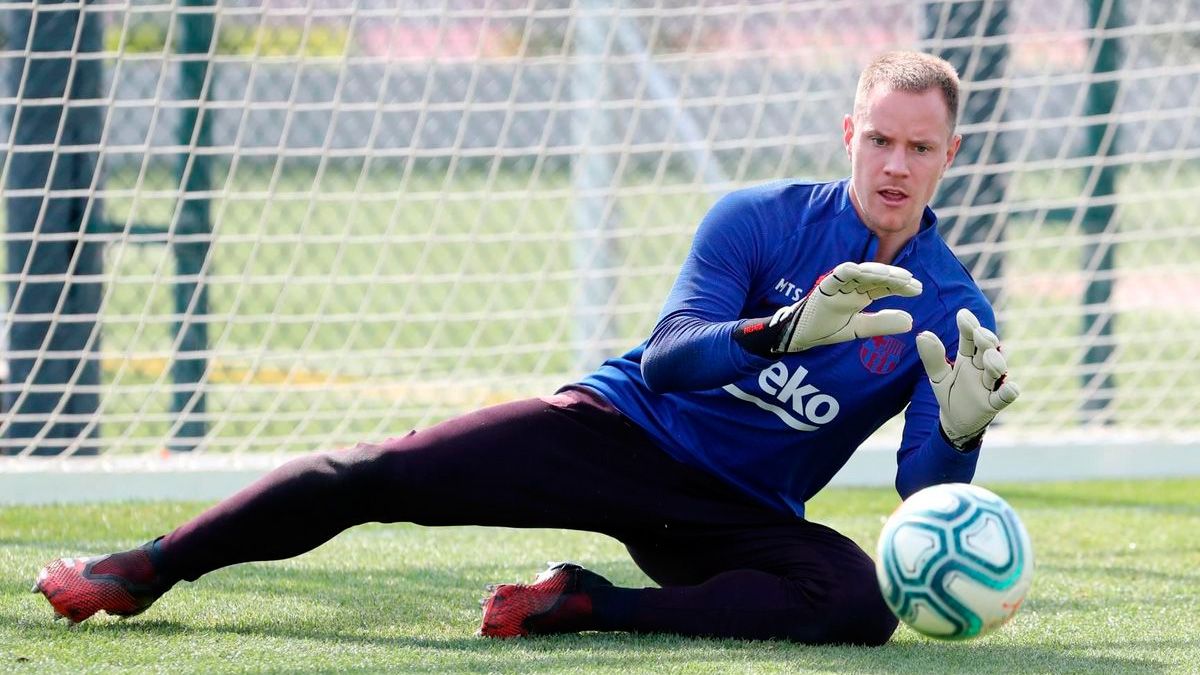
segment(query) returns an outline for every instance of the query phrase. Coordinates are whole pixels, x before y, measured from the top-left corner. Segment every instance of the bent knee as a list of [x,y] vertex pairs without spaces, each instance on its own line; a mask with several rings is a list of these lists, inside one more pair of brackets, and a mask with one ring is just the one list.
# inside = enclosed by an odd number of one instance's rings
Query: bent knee
[[835,601],[836,607],[833,611],[832,642],[870,646],[880,646],[888,642],[898,626],[898,620],[885,603],[873,575],[869,582],[865,581],[842,593]]
[[879,646],[888,642],[898,626],[898,620],[884,601],[872,568],[869,575],[858,569],[846,570],[836,578],[817,582],[810,580],[801,583],[801,587],[807,587],[805,608],[789,631],[788,639],[811,644],[843,644],[867,646]]

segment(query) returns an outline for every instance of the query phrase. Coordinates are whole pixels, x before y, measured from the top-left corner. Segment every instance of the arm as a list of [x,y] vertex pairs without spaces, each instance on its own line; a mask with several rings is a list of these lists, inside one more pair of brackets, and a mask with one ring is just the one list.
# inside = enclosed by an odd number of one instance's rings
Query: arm
[[926,331],[917,336],[917,348],[928,378],[918,383],[906,414],[904,438],[898,456],[897,490],[904,499],[913,492],[929,485],[948,482],[969,482],[973,475],[983,434],[995,415],[1019,397],[1019,388],[1007,378],[1007,360],[1001,352],[998,337],[965,308],[957,313],[956,320],[959,336],[956,360],[948,362],[944,345],[934,333]]
[[766,367],[773,360],[747,352],[734,341],[733,333],[741,322],[739,315],[747,298],[758,260],[759,238],[755,229],[755,208],[745,194],[735,192],[718,200],[700,224],[689,251],[643,354],[642,374],[650,389],[657,392],[700,390],[718,387]]
[[939,429],[939,408],[929,380],[922,377],[905,412],[905,420],[901,446],[897,455],[897,470],[895,488],[903,500],[922,488],[937,484],[956,482],[970,482],[973,478],[979,456],[978,445],[967,451],[959,451],[950,444]]
[[641,374],[652,391],[700,390],[718,387],[764,368],[781,355],[858,338],[906,332],[913,326],[910,314],[899,310],[863,311],[873,300],[890,295],[915,296],[921,292],[921,284],[907,270],[877,263],[842,263],[821,279],[803,300],[782,308],[769,317],[740,319],[760,259],[772,244],[764,242],[754,220],[754,204],[736,193],[718,202],[700,226],[688,256],[643,355]]

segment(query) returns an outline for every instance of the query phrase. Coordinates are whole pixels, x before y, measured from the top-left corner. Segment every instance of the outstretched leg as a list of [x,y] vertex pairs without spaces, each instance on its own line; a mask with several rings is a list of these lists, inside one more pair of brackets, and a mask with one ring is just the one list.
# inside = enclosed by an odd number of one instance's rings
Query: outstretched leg
[[603,532],[626,542],[636,562],[664,588],[626,589],[574,581],[567,572],[525,587],[542,595],[518,621],[531,633],[589,629],[871,644],[883,643],[897,625],[880,598],[868,556],[841,534],[761,505],[712,475],[676,462],[600,398],[585,391],[571,391],[554,397],[526,400],[474,412],[399,439],[306,457],[286,464],[148,546],[107,557],[53,562],[39,577],[36,589],[46,594],[58,612],[77,622],[100,610],[121,614],[139,613],[179,579],[193,580],[212,570],[240,562],[286,558],[310,550],[351,526],[370,521],[567,528]]
[[212,570],[240,562],[281,559],[309,551],[348,527],[367,522],[406,522],[434,526],[464,525],[574,529],[616,534],[639,528],[657,527],[652,508],[663,492],[689,494],[671,499],[673,511],[658,516],[664,523],[686,517],[710,498],[693,482],[720,483],[712,477],[679,464],[656,447],[648,436],[593,393],[572,390],[552,397],[519,401],[476,411],[400,438],[301,458],[282,466],[163,537],[158,546],[165,569],[174,576],[191,581]]
[[[292,460],[146,547],[102,557],[56,561],[43,570],[34,589],[48,596],[57,612],[79,622],[101,609],[116,614],[142,610],[179,580],[194,580],[212,570],[241,562],[282,559],[313,549],[348,527],[367,522],[412,522],[429,525],[482,525],[571,528],[619,535],[633,528],[661,528],[688,520],[714,492],[731,489],[710,476],[677,463],[656,447],[650,438],[597,395],[586,390],[571,390],[543,399],[531,399],[482,409],[397,439]],[[667,508],[657,508],[663,493],[676,494]],[[737,507],[727,517],[739,519]]]

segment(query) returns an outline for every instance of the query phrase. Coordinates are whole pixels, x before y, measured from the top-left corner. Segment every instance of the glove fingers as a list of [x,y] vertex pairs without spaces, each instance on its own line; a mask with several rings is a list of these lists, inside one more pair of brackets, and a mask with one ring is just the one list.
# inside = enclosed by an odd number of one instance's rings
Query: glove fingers
[[996,411],[1000,411],[1016,400],[1020,394],[1019,387],[1014,383],[1010,381],[1005,381],[998,390],[989,394],[989,403]]
[[1000,343],[998,336],[990,330],[984,327],[980,326],[975,328],[973,335],[977,351],[983,352],[991,349],[998,348]]
[[999,349],[999,339],[993,332],[981,326],[975,328],[973,334],[973,339],[975,346],[975,351],[973,357],[973,362],[977,368],[985,368],[985,363],[984,356],[990,351]]
[[888,279],[878,284],[873,286],[867,290],[868,296],[873,300],[892,295],[898,295],[904,297],[914,297],[918,295],[922,292],[922,283],[910,275],[908,279]]
[[875,262],[866,262],[857,264],[862,278],[874,281],[884,281],[905,282],[913,278],[911,272],[904,268]]
[[850,323],[855,337],[861,338],[904,333],[911,331],[913,324],[912,316],[908,313],[901,310],[883,310],[873,313],[859,313],[853,316]]
[[930,379],[935,384],[939,383],[951,373],[951,365],[947,362],[944,344],[933,332],[925,331],[916,336],[916,343],[919,356]]
[[922,285],[909,271],[899,267],[872,262],[858,263],[846,262],[840,264],[821,280],[819,288],[826,295],[856,292],[866,293],[872,300],[889,295],[900,295],[906,297],[914,297],[922,292]]
[[858,267],[861,275],[864,280],[869,280],[873,282],[889,282],[903,283],[913,278],[912,274],[906,269],[900,267],[874,262],[859,263]]
[[873,300],[891,295],[899,295],[905,297],[914,297],[922,292],[922,284],[908,270],[895,266],[872,262],[859,263],[859,292],[865,292]]
[[996,388],[997,383],[1005,374],[1007,370],[1006,358],[995,348],[991,348],[982,353],[982,385],[990,392]]
[[964,308],[959,310],[956,316],[957,325],[959,330],[959,346],[958,351],[959,357],[964,357],[970,359],[975,355],[976,349],[974,342],[974,335],[975,329],[981,327],[978,319],[968,309]]
[[845,262],[838,265],[819,282],[818,289],[827,296],[833,296],[839,293],[846,293],[853,292],[858,286],[861,275],[860,267],[857,263]]

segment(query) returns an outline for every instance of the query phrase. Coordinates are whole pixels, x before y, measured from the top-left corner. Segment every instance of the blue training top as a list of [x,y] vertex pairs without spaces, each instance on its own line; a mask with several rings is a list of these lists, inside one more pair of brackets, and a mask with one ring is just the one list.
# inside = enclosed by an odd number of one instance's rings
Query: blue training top
[[768,504],[803,516],[805,502],[826,485],[867,437],[907,406],[895,485],[902,498],[930,484],[971,481],[979,451],[957,452],[938,431],[938,405],[916,350],[915,336],[925,329],[937,334],[953,359],[959,339],[955,316],[959,308],[968,307],[986,328],[995,329],[994,313],[981,291],[938,233],[935,214],[926,207],[919,233],[906,244],[891,264],[908,269],[924,286],[917,298],[887,297],[874,302],[867,311],[897,307],[914,316],[914,331],[901,335],[860,339],[769,359],[748,353],[732,336],[741,319],[765,317],[802,298],[820,277],[844,261],[872,261],[879,243],[852,207],[848,180],[824,183],[781,181],[734,192],[719,200],[704,218],[650,339],[620,357],[608,360],[579,383],[596,390],[653,437],[676,460],[713,472]]

